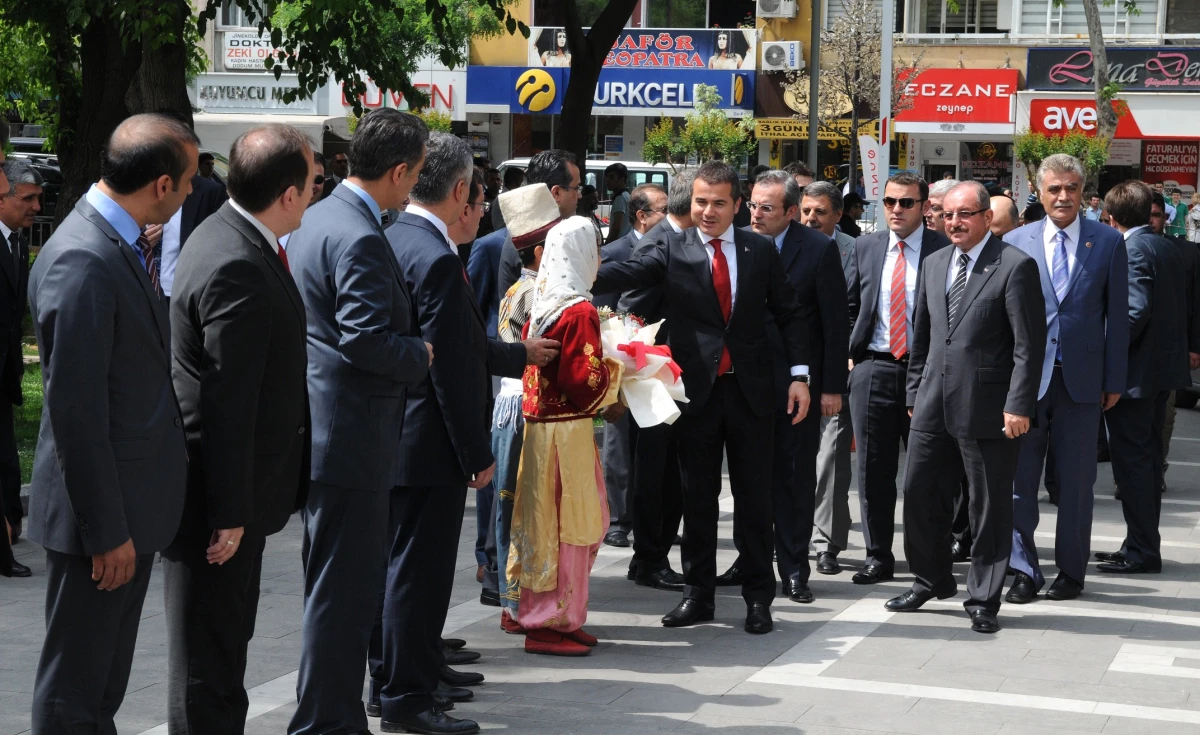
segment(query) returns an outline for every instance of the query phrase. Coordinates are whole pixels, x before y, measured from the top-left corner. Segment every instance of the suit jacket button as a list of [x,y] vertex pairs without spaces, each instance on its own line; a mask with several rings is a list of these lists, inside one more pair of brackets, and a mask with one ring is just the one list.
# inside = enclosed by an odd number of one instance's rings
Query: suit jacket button
[[178,427],[182,427],[182,422],[181,418],[178,417],[174,419],[174,425]]
[[1052,338],[1051,340],[1052,344],[1057,344],[1057,340],[1056,338]]
[[945,343],[946,345],[950,345],[951,343],[951,339],[946,339]]
[[303,427],[299,427],[297,431],[298,435],[303,435],[305,432],[305,428]]

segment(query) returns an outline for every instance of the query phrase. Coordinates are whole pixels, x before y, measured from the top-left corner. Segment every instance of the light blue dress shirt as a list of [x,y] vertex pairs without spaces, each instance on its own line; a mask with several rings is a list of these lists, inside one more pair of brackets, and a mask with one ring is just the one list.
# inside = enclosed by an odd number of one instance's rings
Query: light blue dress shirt
[[116,202],[100,190],[94,183],[85,194],[85,198],[110,225],[122,239],[135,253],[140,262],[145,266],[144,255],[136,242],[141,233],[141,229],[131,215]]
[[365,202],[372,213],[377,223],[382,225],[382,214],[381,209],[371,195],[360,187],[351,182],[349,179],[343,179],[341,183],[356,194]]

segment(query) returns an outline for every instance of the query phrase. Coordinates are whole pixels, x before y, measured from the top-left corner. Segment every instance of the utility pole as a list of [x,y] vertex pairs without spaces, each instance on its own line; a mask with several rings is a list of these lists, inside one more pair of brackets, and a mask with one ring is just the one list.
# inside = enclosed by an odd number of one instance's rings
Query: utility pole
[[[895,18],[895,7],[894,0],[884,0],[882,11],[881,66],[880,79],[880,115],[879,158],[880,186],[878,199],[882,199],[883,182],[887,179],[890,169],[890,122],[892,101],[893,73],[893,45]],[[886,213],[878,200],[876,206],[877,221],[880,228],[886,227]],[[852,182],[856,173],[851,170],[850,174]]]
[[807,156],[808,164],[817,179],[821,181],[820,170],[818,164],[818,152],[819,146],[818,131],[820,56],[821,34],[821,0],[811,0],[810,68],[809,69],[810,83],[808,112],[809,116],[808,125]]

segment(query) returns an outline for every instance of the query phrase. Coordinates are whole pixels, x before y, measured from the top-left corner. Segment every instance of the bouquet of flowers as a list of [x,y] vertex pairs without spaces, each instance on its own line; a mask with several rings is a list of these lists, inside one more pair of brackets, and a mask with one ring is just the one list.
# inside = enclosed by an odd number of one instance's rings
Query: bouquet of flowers
[[620,388],[621,397],[639,427],[649,427],[663,423],[672,424],[682,414],[675,402],[687,402],[679,366],[673,359],[669,347],[655,345],[656,334],[663,322],[648,325],[636,315],[628,313],[616,313],[606,307],[599,310],[603,355],[622,361],[625,368]]

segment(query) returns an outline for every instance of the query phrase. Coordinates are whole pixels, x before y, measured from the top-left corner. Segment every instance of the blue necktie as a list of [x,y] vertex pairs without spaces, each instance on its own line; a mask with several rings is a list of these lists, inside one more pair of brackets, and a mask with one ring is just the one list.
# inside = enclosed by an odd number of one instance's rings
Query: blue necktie
[[[1064,231],[1060,230],[1056,235],[1056,243],[1053,256],[1052,275],[1052,283],[1057,300],[1061,304],[1066,294],[1069,280],[1069,272],[1066,248],[1066,236]],[[1056,359],[1061,362],[1061,345],[1056,350]]]

